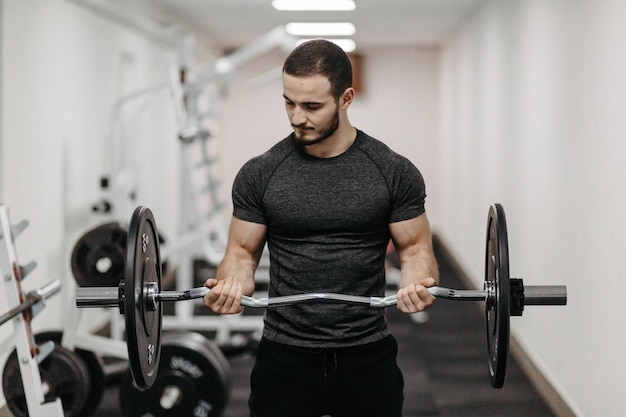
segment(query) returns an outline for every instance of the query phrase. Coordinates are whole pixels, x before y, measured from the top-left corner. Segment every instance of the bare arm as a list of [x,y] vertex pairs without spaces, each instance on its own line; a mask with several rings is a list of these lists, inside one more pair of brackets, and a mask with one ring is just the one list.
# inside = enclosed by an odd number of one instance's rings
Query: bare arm
[[203,299],[204,305],[216,313],[225,314],[235,314],[242,310],[240,302],[242,295],[252,295],[255,289],[254,274],[260,260],[265,242],[266,230],[265,225],[244,221],[233,217],[230,225],[228,241],[224,258],[218,267],[215,278],[207,280],[205,286],[212,289]]
[[398,301],[398,309],[404,312],[411,313],[422,311],[432,305],[435,299],[425,287],[430,287],[438,284],[439,278],[438,269],[432,246],[432,237],[427,217],[425,213],[416,218],[391,224],[389,226],[393,242],[401,264],[401,275],[397,297]]

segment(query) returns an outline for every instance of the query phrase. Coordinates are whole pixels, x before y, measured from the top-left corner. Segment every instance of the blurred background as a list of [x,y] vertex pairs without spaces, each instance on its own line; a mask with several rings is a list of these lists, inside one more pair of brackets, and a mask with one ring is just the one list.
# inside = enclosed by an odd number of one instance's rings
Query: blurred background
[[[427,211],[434,231],[476,287],[482,289],[487,211],[492,203],[502,203],[507,213],[512,274],[530,285],[565,284],[568,288],[568,306],[528,309],[521,320],[512,319],[512,335],[522,354],[539,370],[542,379],[575,416],[620,416],[626,407],[626,374],[624,317],[626,308],[620,294],[625,293],[626,203],[626,76],[626,3],[616,0],[356,0],[354,9],[329,11],[279,10],[266,0],[5,0],[0,2],[0,203],[7,207],[13,220],[27,219],[31,225],[16,241],[20,262],[36,261],[39,267],[22,283],[25,290],[37,289],[54,278],[63,281],[62,293],[48,300],[46,311],[31,324],[36,331],[59,328],[80,319],[74,305],[75,271],[71,270],[74,247],[87,231],[106,223],[127,223],[135,206],[146,205],[155,213],[167,262],[176,268],[177,285],[187,288],[194,284],[194,260],[204,258],[209,266],[218,263],[231,211],[230,188],[240,165],[291,133],[283,106],[280,66],[286,56],[301,38],[323,37],[338,41],[349,51],[355,69],[357,97],[350,110],[351,123],[413,160],[423,173],[427,186]],[[295,32],[292,23],[349,23],[339,35]],[[111,319],[106,311],[91,311],[84,331],[95,330]],[[193,312],[177,305],[177,320],[187,320]],[[0,336],[9,337],[11,326],[2,326]],[[241,325],[252,330],[259,322]]]

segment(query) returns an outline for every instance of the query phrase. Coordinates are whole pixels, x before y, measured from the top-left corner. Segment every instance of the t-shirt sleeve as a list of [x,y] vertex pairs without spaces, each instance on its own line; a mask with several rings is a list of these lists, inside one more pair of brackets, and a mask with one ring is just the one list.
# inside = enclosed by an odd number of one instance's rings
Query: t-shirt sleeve
[[258,159],[253,159],[244,164],[236,176],[232,188],[233,216],[241,220],[262,224],[266,224],[262,203],[263,190],[262,179]]
[[390,224],[391,223],[407,220],[417,217],[425,212],[425,198],[426,196],[424,179],[417,167],[407,159],[403,157],[399,157],[396,165],[397,169],[394,176],[393,187],[393,203],[389,220]]

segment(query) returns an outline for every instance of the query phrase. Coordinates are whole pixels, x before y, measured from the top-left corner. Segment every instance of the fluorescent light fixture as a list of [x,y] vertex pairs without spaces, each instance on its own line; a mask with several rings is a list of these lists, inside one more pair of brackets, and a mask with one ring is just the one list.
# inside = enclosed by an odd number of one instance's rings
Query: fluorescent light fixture
[[356,7],[354,0],[272,0],[271,2],[273,7],[278,10],[317,11],[350,11],[355,9]]
[[[345,38],[341,38],[343,39],[326,39],[329,41],[334,43],[340,47],[347,53],[353,52],[356,48],[356,43],[351,39]],[[297,46],[298,45],[307,41],[311,40],[313,39],[302,39],[297,42]]]
[[307,23],[293,22],[287,24],[285,28],[288,33],[294,36],[352,36],[355,32],[355,27],[352,23],[346,22],[339,22],[331,23],[327,22],[323,23]]

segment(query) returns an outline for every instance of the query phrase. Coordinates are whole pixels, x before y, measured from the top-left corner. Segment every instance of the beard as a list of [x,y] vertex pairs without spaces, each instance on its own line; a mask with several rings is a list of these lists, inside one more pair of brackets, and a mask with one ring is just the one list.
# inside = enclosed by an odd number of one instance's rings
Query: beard
[[[323,141],[335,133],[339,126],[339,110],[337,110],[330,121],[325,125],[318,128],[308,128],[305,126],[293,126],[295,138],[298,143],[303,146],[309,146],[317,144]],[[307,138],[305,136],[309,133],[315,133],[315,136]]]

